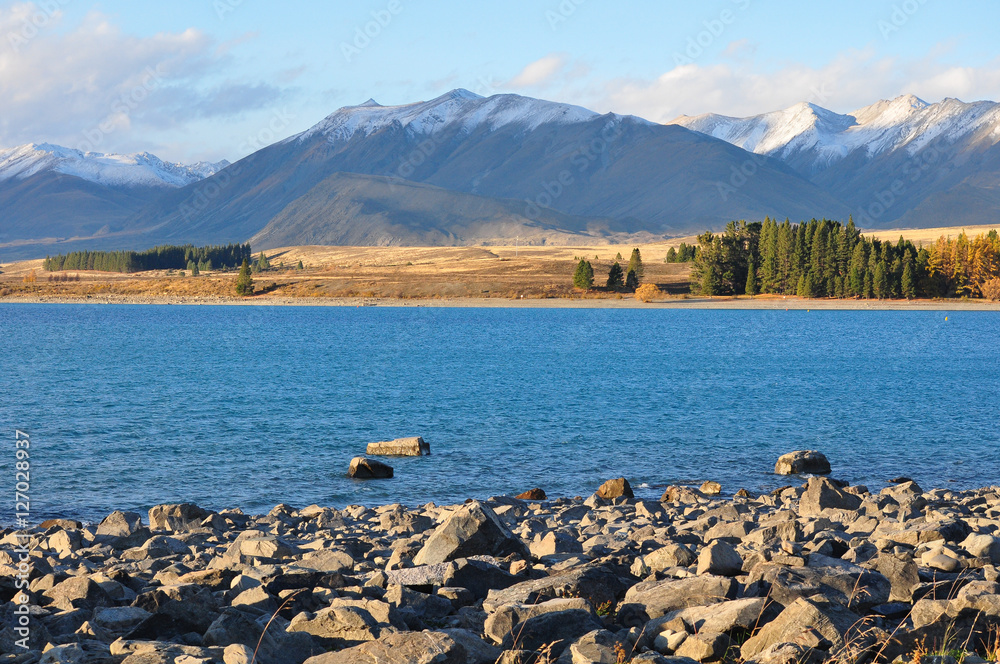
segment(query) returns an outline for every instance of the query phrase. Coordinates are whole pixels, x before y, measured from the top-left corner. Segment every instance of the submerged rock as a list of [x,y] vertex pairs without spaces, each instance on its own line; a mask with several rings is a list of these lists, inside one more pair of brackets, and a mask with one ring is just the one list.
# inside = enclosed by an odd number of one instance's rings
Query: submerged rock
[[388,479],[393,478],[394,472],[392,467],[381,462],[363,457],[355,457],[351,462],[348,472],[348,476],[355,479]]

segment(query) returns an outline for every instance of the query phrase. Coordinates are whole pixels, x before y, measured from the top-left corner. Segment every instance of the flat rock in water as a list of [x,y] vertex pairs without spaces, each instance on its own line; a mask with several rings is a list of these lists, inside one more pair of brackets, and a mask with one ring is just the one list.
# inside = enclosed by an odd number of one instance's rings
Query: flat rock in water
[[351,461],[348,473],[348,476],[355,479],[389,479],[393,477],[394,473],[392,467],[381,462],[363,457],[356,457]]
[[809,450],[792,452],[781,456],[778,460],[775,467],[775,473],[779,475],[787,475],[808,473],[813,474],[829,474],[831,469],[828,459],[821,452]]
[[373,456],[421,456],[430,454],[430,445],[424,441],[422,437],[408,437],[389,441],[369,443],[367,446],[366,453]]

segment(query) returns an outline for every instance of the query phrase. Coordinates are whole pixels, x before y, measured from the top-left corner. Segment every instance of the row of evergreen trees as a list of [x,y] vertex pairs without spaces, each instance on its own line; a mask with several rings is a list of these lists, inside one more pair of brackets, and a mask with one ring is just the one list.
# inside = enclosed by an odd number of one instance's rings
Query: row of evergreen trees
[[[644,274],[644,270],[640,250],[636,247],[632,252],[627,269],[623,269],[619,261],[622,260],[620,252],[616,257],[615,261],[610,268],[605,287],[610,291],[621,292],[634,292],[641,284]],[[576,267],[573,278],[573,283],[576,288],[587,290],[593,287],[595,279],[594,271],[590,262],[581,258]]]
[[847,225],[824,219],[795,224],[767,219],[762,223],[731,222],[721,234],[706,233],[700,236],[692,278],[693,289],[704,295],[721,295],[770,293],[796,295],[804,297],[836,297],[893,298],[977,296],[982,294],[984,284],[1000,275],[1000,239],[995,231],[971,241],[963,234],[956,240],[941,240],[932,248],[918,247],[901,237],[896,244],[863,237],[851,219]]
[[252,257],[250,244],[231,244],[222,246],[195,247],[191,245],[178,246],[166,245],[140,252],[130,251],[81,251],[45,258],[44,269],[48,271],[81,270],[130,273],[152,270],[179,269],[190,269],[207,270],[236,268]]
[[684,263],[694,261],[697,256],[697,246],[691,245],[681,242],[678,248],[671,247],[668,251],[665,260],[666,263]]

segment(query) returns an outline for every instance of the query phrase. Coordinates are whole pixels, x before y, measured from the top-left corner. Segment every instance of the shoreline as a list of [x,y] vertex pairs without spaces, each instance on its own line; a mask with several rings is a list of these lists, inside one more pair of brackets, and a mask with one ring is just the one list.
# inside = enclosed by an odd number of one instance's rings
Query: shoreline
[[[759,664],[832,661],[887,662],[962,650],[971,664],[1000,656],[990,640],[1000,625],[1000,488],[925,490],[904,478],[876,493],[822,476],[790,475],[788,487],[764,495],[717,496],[717,486],[669,487],[660,500],[636,500],[626,478],[610,479],[588,498],[547,498],[541,490],[450,505],[324,508],[278,505],[266,515],[249,516],[238,510],[211,512],[191,504],[158,505],[143,514],[116,511],[94,526],[58,519],[28,531],[23,539],[5,528],[0,563],[9,581],[16,575],[15,544],[27,539],[29,627],[18,664],[38,663],[45,648],[47,660],[124,664],[199,662],[203,664],[249,662],[259,642],[261,664],[340,664],[366,661],[415,662],[433,652],[445,663],[624,661],[639,663],[744,662]],[[5,601],[17,596],[13,584],[0,582]],[[14,653],[5,631],[0,648]]]
[[781,311],[962,311],[1000,312],[1000,303],[978,300],[925,300],[905,301],[809,300],[770,297],[746,298],[712,298],[690,297],[643,303],[630,296],[620,298],[527,298],[523,299],[459,297],[451,298],[381,298],[377,297],[325,298],[263,297],[257,298],[110,296],[78,297],[0,297],[0,304],[112,305],[123,306],[237,306],[316,307],[455,308],[589,309],[644,309]]

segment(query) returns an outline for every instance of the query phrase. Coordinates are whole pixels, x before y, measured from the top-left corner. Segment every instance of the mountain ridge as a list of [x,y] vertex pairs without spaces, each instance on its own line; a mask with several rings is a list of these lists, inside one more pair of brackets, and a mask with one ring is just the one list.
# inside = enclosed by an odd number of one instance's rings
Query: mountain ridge
[[721,228],[731,219],[848,217],[869,228],[939,226],[948,222],[983,223],[1000,215],[1000,104],[947,99],[931,104],[911,94],[880,101],[844,115],[807,102],[745,119],[709,114],[658,124],[632,115],[602,114],[574,105],[509,94],[485,97],[458,88],[428,101],[384,107],[373,99],[334,111],[306,130],[258,150],[233,164],[169,164],[150,154],[102,155],[37,143],[0,151],[0,253],[45,253],[53,242],[97,248],[124,242],[131,244],[244,242],[294,244],[295,238],[340,242],[461,244],[500,239],[510,232],[535,236],[539,242],[577,237],[598,238],[639,233],[661,237]]

